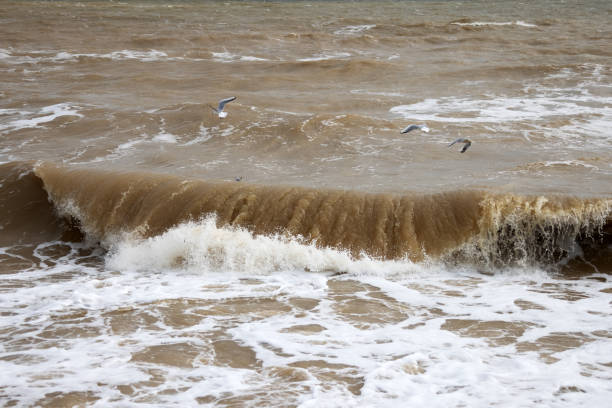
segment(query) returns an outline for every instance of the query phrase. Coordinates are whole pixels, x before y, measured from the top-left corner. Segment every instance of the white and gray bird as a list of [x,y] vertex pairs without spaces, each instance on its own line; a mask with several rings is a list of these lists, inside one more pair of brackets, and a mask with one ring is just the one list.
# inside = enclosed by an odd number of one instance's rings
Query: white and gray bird
[[234,100],[238,97],[234,96],[232,97],[226,98],[219,101],[218,108],[213,108],[215,107],[210,106],[212,110],[216,112],[218,114],[219,118],[224,118],[227,116],[227,112],[224,112],[224,108],[226,104]]
[[425,124],[421,124],[417,125],[415,124],[411,124],[402,130],[401,133],[404,134],[417,129],[425,132],[429,132],[430,130],[430,128]]
[[455,144],[458,143],[463,143],[464,145],[460,152],[463,153],[470,147],[472,143],[469,139],[463,138],[459,138],[457,139],[448,145],[448,147],[450,147]]

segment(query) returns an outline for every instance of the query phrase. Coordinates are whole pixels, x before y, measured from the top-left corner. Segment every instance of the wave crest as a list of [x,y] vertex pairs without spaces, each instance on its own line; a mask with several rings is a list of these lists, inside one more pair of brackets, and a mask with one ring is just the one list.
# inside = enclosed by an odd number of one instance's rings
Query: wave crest
[[[32,170],[32,163],[0,165],[3,214],[0,220],[5,245],[58,239],[99,241],[106,248],[116,252],[116,242],[123,242],[136,252],[127,258],[144,259],[139,253],[166,253],[156,264],[168,266],[173,264],[198,265],[205,261],[191,262],[197,257],[203,257],[212,270],[218,257],[235,269],[248,268],[263,261],[262,270],[269,271],[284,265],[293,268],[345,271],[355,267],[349,263],[361,259],[374,259],[381,261],[421,262],[436,260],[458,265],[471,264],[493,269],[514,266],[556,267],[571,263],[589,271],[612,272],[612,199],[559,196],[525,196],[469,190],[423,195],[370,194],[354,191],[311,189],[286,186],[261,186],[244,183],[195,180],[148,173],[116,173],[92,170],[62,168],[43,163]],[[309,256],[323,261],[303,262]],[[238,251],[232,245],[247,248]],[[294,256],[297,246],[301,255]]]

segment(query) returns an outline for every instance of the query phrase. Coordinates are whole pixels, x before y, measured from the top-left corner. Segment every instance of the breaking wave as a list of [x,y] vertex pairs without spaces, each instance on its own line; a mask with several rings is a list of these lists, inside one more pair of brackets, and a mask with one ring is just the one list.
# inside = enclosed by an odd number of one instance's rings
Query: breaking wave
[[[142,253],[162,253],[154,245],[164,245],[168,254],[160,263],[192,265],[194,257],[204,257],[205,261],[247,265],[258,262],[340,272],[355,269],[347,266],[353,260],[369,258],[383,261],[406,260],[417,262],[436,260],[460,265],[473,264],[494,268],[518,265],[556,266],[578,261],[602,271],[611,271],[610,254],[612,246],[612,199],[557,196],[523,196],[472,190],[423,195],[368,194],[363,192],[299,188],[288,186],[268,186],[186,179],[151,173],[123,173],[58,167],[51,164],[8,163],[1,166],[4,214],[1,220],[5,246],[10,242],[74,238],[101,242],[104,247],[114,249],[119,257],[139,247],[147,250],[131,257],[131,262],[143,258]],[[294,261],[300,256],[311,257],[322,257],[320,262]],[[298,257],[290,255],[297,245],[301,249]],[[117,251],[117,242],[127,242],[126,247]]]

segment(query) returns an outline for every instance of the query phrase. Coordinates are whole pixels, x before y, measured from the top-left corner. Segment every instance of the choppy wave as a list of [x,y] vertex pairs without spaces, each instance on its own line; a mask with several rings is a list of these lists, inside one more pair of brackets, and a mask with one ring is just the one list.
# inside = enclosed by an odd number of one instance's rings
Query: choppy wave
[[13,116],[16,114],[20,115],[19,119],[11,120],[5,123],[0,123],[0,132],[9,131],[27,128],[33,128],[38,127],[43,124],[51,122],[60,117],[66,116],[82,118],[84,116],[79,112],[81,108],[79,106],[68,103],[60,103],[40,108],[38,111],[32,112],[24,110],[4,110],[4,114]]
[[589,106],[588,103],[597,104],[602,102],[599,98],[579,97],[569,101],[567,96],[541,96],[539,97],[523,98],[519,97],[513,98],[495,98],[476,100],[469,98],[446,97],[435,99],[429,99],[409,105],[401,105],[393,107],[389,110],[405,117],[423,121],[432,120],[443,122],[456,123],[474,122],[479,123],[497,123],[501,121],[536,121],[553,116],[567,115],[572,116],[592,114],[593,115],[606,115],[610,109],[605,106]]
[[[33,171],[25,164],[2,165],[5,179],[2,188],[22,192],[8,199],[6,206],[11,209],[2,221],[9,240],[24,235],[18,220],[30,220],[29,196],[36,197],[36,211],[44,213],[51,228],[37,227],[47,235],[60,235],[77,228],[93,240],[100,240],[108,249],[127,236],[137,240],[152,239],[144,248],[160,245],[177,252],[159,263],[187,262],[201,256],[213,263],[216,255],[233,265],[241,258],[245,264],[263,262],[267,265],[290,263],[287,259],[297,244],[303,257],[311,257],[314,248],[335,250],[331,255],[318,251],[319,256],[329,260],[301,265],[305,268],[345,271],[348,260],[368,257],[384,260],[404,259],[419,262],[432,258],[458,264],[477,264],[489,267],[504,267],[510,265],[554,265],[579,259],[603,270],[608,269],[612,227],[612,200],[608,198],[583,198],[556,196],[523,196],[475,191],[460,191],[426,195],[365,194],[360,192],[265,186],[186,179],[147,173],[124,173],[62,168],[47,164],[38,165]],[[234,250],[229,242],[245,241],[244,234],[254,234],[249,240],[256,249]],[[53,206],[53,212],[43,201],[46,191]],[[260,246],[278,254],[268,259]],[[215,242],[215,233],[224,242]],[[202,241],[201,236],[207,236],[210,242]],[[144,258],[134,255],[128,259]]]
[[587,139],[603,148],[608,148],[610,139],[607,130],[610,126],[610,109],[607,103],[609,98],[592,95],[583,86],[563,88],[554,88],[539,84],[528,85],[524,92],[530,97],[498,97],[494,95],[482,98],[447,97],[426,99],[412,104],[391,107],[390,112],[401,116],[408,120],[423,121],[432,121],[451,124],[473,124],[496,125],[501,128],[512,122],[528,123],[537,128],[543,123],[555,121],[560,118],[564,121],[558,128],[562,131],[551,132],[548,124],[539,128],[552,139],[561,138],[564,148],[584,149],[584,143],[572,143],[577,138]]
[[298,62],[304,62],[323,61],[335,59],[343,59],[347,58],[351,56],[351,54],[346,52],[337,52],[333,53],[323,53],[319,54],[309,57],[298,59]]
[[139,60],[145,62],[157,61],[170,58],[165,52],[153,49],[145,51],[137,50],[130,50],[126,49],[103,54],[95,53],[75,53],[67,51],[61,51],[56,53],[48,51],[34,52],[29,52],[35,56],[27,55],[27,53],[17,52],[12,50],[0,49],[0,59],[11,64],[36,64],[42,62],[71,62],[86,58],[95,59],[108,59],[116,61],[123,60]]
[[234,62],[238,61],[245,62],[268,61],[268,59],[254,56],[245,55],[241,55],[235,54],[226,51],[224,52],[213,52],[212,55],[214,61],[226,63]]
[[364,24],[362,25],[351,25],[343,27],[335,31],[334,30],[334,34],[339,35],[352,35],[361,34],[362,32],[367,31],[377,26],[374,24]]
[[398,68],[390,62],[386,61],[356,57],[347,52],[339,52],[337,53],[323,53],[303,58],[293,61],[282,62],[276,65],[273,69],[278,72],[289,74],[294,74],[297,72],[302,72],[315,73],[320,71],[330,76],[340,76],[350,75],[365,76],[375,74],[380,75],[388,70],[395,70]]
[[552,168],[561,169],[581,167],[586,169],[595,170],[599,170],[598,166],[579,160],[569,160],[561,161],[550,161],[529,163],[523,166],[518,167],[516,170],[521,170],[536,171],[548,168]]
[[477,21],[473,22],[469,21],[460,21],[450,23],[454,25],[470,27],[475,27],[498,26],[518,26],[522,27],[533,28],[537,27],[537,25],[518,20],[517,21],[497,22],[483,22]]

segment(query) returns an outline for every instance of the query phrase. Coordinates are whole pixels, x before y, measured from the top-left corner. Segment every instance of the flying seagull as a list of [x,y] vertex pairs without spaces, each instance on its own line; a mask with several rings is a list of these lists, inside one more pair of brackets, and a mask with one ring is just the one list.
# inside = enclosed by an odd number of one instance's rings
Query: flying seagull
[[227,116],[227,112],[223,111],[225,105],[230,102],[235,100],[238,97],[234,96],[232,97],[226,98],[219,101],[218,108],[215,108],[211,106],[210,107],[218,114],[219,118],[224,118]]
[[410,125],[401,131],[402,134],[407,133],[411,131],[416,129],[421,130],[425,132],[429,132],[431,130],[425,124],[415,125],[416,124],[412,124]]
[[460,152],[463,153],[470,147],[472,142],[468,139],[464,138],[459,138],[457,139],[448,145],[448,148],[456,143],[464,143],[464,145]]

